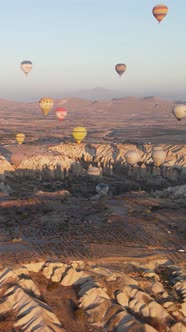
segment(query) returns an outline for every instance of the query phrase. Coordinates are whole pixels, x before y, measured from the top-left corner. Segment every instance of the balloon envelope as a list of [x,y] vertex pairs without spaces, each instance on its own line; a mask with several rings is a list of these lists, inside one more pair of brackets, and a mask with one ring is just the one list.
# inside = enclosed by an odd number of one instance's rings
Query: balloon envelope
[[109,190],[109,186],[107,184],[103,183],[100,183],[96,185],[96,191],[98,195],[100,192],[107,194]]
[[181,121],[186,115],[186,105],[184,104],[178,104],[174,106],[172,110],[172,112],[178,121]]
[[10,156],[12,157],[10,158],[12,163],[16,168],[19,167],[19,166],[25,157],[25,154],[20,152],[16,153],[14,153]]
[[132,150],[131,151],[127,151],[125,154],[125,158],[128,164],[132,166],[134,166],[138,161],[139,163],[140,157],[140,156],[136,151]]
[[48,115],[49,112],[52,108],[54,104],[54,103],[53,99],[48,97],[43,97],[45,98],[41,98],[39,101],[39,104],[42,111],[45,116]]
[[72,132],[72,135],[78,144],[81,143],[82,140],[86,137],[87,133],[87,132],[86,128],[82,127],[75,127]]
[[26,76],[28,75],[32,68],[32,62],[30,61],[26,60],[22,62],[21,62],[20,66],[22,70]]
[[154,163],[157,167],[161,166],[164,162],[166,157],[166,152],[160,149],[155,149],[154,151],[153,149],[152,156],[151,154]]
[[126,71],[126,67],[127,68],[125,64],[117,64],[115,67],[116,72],[120,75],[118,76],[124,75],[122,74]]
[[58,108],[57,108],[55,112],[56,112],[56,114],[57,118],[61,121],[65,118],[67,114],[67,110],[64,108],[60,107]]
[[160,23],[164,18],[167,14],[168,12],[168,8],[167,6],[163,4],[158,4],[160,5],[156,5],[153,9],[152,12],[154,16],[157,20]]
[[19,145],[20,145],[24,142],[25,138],[25,134],[23,133],[17,133],[16,136],[16,140]]

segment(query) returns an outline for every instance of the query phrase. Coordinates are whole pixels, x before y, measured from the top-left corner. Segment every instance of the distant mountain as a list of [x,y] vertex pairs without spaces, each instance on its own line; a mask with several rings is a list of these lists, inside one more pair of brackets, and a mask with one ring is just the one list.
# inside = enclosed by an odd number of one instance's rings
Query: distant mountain
[[[85,110],[90,107],[93,109],[102,109],[110,107],[114,107],[125,108],[133,104],[137,105],[146,104],[162,104],[162,105],[175,103],[173,101],[153,96],[145,97],[144,98],[128,96],[125,97],[121,96],[113,96],[113,91],[102,88],[96,88],[91,90],[82,91],[82,97],[71,97],[65,96],[65,98],[54,98],[55,105],[53,109],[54,109],[63,105],[70,110]],[[11,101],[4,99],[0,99],[0,111],[11,111],[24,110],[24,112],[38,110],[40,109],[38,101],[34,102],[25,102]],[[186,102],[180,101],[175,102],[178,103],[184,103]]]
[[92,89],[83,90],[76,92],[77,97],[82,98],[90,99],[94,100],[99,99],[105,99],[120,98],[124,97],[122,92],[103,88],[101,87],[97,87]]

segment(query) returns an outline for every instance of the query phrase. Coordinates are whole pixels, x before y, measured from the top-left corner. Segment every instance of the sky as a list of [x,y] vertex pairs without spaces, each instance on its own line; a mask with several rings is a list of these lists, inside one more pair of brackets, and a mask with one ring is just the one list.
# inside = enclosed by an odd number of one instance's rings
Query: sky
[[[185,17],[186,9],[186,0],[163,0],[169,8],[168,14],[160,24],[155,19],[152,14],[152,8],[160,2],[153,0],[33,0],[29,1],[21,0],[0,0],[0,34],[1,38],[0,59],[0,98],[23,101],[33,101],[45,96],[57,98],[64,98],[69,95],[74,96],[85,94],[89,90],[96,88],[102,88],[110,90],[113,97],[119,93],[122,97],[131,96],[141,96],[156,95],[164,98],[179,99],[186,99],[186,43],[185,39],[186,23]],[[19,67],[22,60],[31,60],[34,67],[27,78]],[[127,64],[127,70],[120,79],[114,68],[117,63],[123,63]]]

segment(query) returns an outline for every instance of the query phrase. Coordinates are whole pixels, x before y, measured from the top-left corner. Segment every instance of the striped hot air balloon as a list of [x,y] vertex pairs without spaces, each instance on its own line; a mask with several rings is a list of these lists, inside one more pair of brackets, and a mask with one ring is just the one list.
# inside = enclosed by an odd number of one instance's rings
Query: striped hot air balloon
[[167,14],[168,12],[168,8],[167,6],[163,4],[158,4],[160,5],[156,5],[153,9],[152,12],[154,16],[157,20],[160,23],[164,18]]
[[82,127],[75,127],[72,132],[72,135],[78,144],[80,144],[82,140],[86,137],[87,133],[87,132],[86,128]]
[[20,145],[24,142],[25,138],[25,134],[23,133],[17,133],[16,136],[16,140],[19,145]]

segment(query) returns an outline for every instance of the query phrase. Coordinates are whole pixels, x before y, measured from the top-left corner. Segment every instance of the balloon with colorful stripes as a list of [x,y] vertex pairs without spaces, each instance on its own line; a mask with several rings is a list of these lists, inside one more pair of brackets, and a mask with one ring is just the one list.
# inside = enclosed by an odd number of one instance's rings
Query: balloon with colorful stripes
[[80,144],[82,140],[86,137],[87,133],[87,131],[85,127],[75,127],[72,132],[72,135],[78,144]]
[[158,4],[160,5],[156,5],[153,9],[152,12],[154,16],[157,20],[160,23],[164,18],[167,14],[168,12],[168,8],[167,6],[163,4]]
[[24,142],[25,138],[25,134],[23,133],[17,133],[16,136],[16,140],[19,145],[20,145]]

